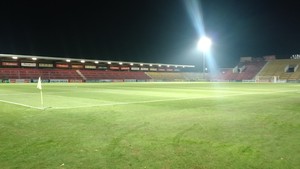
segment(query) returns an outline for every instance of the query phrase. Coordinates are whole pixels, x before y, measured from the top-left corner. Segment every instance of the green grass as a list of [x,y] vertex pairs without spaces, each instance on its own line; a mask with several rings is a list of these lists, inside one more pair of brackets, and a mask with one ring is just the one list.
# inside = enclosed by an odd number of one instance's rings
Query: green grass
[[104,83],[102,84],[43,84],[44,109],[40,109],[40,93],[35,84],[0,84],[0,169],[21,168],[63,168],[68,169],[81,168],[163,168],[228,169],[238,168],[243,169],[251,168],[278,169],[284,168],[291,169],[300,167],[300,84],[258,84],[236,83]]

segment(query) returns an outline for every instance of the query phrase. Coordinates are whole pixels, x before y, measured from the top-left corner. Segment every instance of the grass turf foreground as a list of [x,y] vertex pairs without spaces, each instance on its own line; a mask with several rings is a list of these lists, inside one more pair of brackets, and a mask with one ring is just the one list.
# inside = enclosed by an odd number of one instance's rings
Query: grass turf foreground
[[40,104],[40,93],[35,84],[0,84],[0,168],[4,169],[17,168],[64,168],[68,169],[81,168],[180,168],[210,169],[220,168],[225,169],[239,168],[243,169],[252,168],[286,169],[299,168],[300,164],[300,84],[263,84],[229,83],[107,83],[103,84],[43,84],[44,108]]

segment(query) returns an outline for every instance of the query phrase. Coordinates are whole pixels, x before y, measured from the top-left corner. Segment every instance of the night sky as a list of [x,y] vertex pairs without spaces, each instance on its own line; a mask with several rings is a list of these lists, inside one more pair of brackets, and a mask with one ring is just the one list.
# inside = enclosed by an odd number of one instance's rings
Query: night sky
[[[200,36],[194,26],[188,14],[185,4],[182,0],[101,0],[97,2],[75,1],[62,2],[53,0],[54,1],[12,1],[0,2],[0,53],[21,54],[47,56],[80,58],[125,61],[183,64],[201,64],[201,52],[196,50],[197,42]],[[282,1],[230,0],[202,0],[201,4],[206,33],[213,40],[212,55],[219,67],[231,67],[237,64],[240,57],[245,56],[260,57],[266,55],[276,55],[280,58],[288,58],[293,54],[300,53],[300,4],[295,1],[286,0]]]

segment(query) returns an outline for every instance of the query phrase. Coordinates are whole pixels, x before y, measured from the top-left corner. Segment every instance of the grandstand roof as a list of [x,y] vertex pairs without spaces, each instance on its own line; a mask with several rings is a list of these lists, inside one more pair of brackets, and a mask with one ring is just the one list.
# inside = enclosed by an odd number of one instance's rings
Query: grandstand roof
[[67,61],[68,59],[69,63],[71,60],[72,62],[76,61],[80,62],[84,61],[84,63],[102,63],[117,64],[121,64],[119,63],[130,65],[134,65],[153,66],[161,66],[176,67],[189,68],[193,68],[196,66],[192,65],[186,65],[174,64],[156,63],[152,63],[136,62],[120,61],[104,60],[86,59],[71,58],[61,57],[54,57],[42,56],[28,55],[24,55],[6,54],[0,54],[0,58],[9,58],[20,59],[18,58],[31,59],[31,61],[34,57],[37,60],[46,60],[63,61]]

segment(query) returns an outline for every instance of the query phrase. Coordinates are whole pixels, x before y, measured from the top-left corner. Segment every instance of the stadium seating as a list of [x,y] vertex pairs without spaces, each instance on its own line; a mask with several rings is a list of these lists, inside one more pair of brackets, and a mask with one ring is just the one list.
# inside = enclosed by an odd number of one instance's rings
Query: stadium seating
[[1,68],[0,71],[0,79],[38,79],[38,77],[42,77],[44,79],[82,79],[82,77],[78,75],[75,70],[67,69],[44,69],[24,68]]
[[4,69],[0,69],[0,79],[10,79],[8,78],[18,79],[20,77],[19,70],[18,72],[16,68],[6,68]]
[[281,59],[279,60],[275,60],[269,61],[259,74],[259,76],[275,76],[279,77],[280,80],[300,80],[300,70],[298,69],[293,72],[288,72],[287,70],[290,65],[295,66],[300,65],[300,60],[298,59]]
[[145,80],[150,79],[149,75],[148,77],[144,72],[138,72],[120,71],[111,71],[93,70],[79,70],[82,75],[83,75],[86,80],[91,80],[108,79],[123,79],[121,80],[128,79]]
[[300,63],[300,59],[285,59],[271,60],[267,62],[259,59],[253,59],[255,60],[241,62],[234,68],[226,69],[222,69],[219,74],[215,75],[206,74],[195,72],[152,72],[130,71],[95,70],[82,69],[78,70],[74,69],[53,69],[47,68],[43,69],[35,68],[0,68],[0,79],[36,79],[41,76],[44,79],[57,79],[80,80],[106,80],[137,81],[201,81],[209,79],[215,81],[241,81],[258,79],[255,77],[279,77],[279,80],[296,81],[300,81],[300,71],[299,67]]
[[300,71],[298,68],[296,72],[295,72],[290,75],[288,80],[292,81],[299,80],[300,80]]
[[160,81],[191,81],[202,80],[204,79],[204,75],[202,73],[188,72],[147,72],[145,73],[153,79],[153,80]]
[[232,69],[230,70],[228,70],[221,72],[219,79],[221,80],[230,81],[234,81],[238,75],[238,73],[233,73]]
[[[253,80],[255,77],[264,66],[266,63],[267,62],[259,59],[256,60],[243,62],[240,62],[236,67],[238,71],[236,72],[233,71],[233,69],[227,69],[222,71],[219,78],[223,80],[230,81],[238,81],[249,80]],[[242,68],[244,69],[239,69]]]
[[138,72],[116,71],[112,71],[90,70],[85,70],[63,69],[44,69],[24,68],[0,68],[0,79],[36,79],[41,76],[44,79],[63,79],[84,80],[89,80],[110,79],[127,79],[146,80],[151,78],[148,76],[143,72]]
[[266,63],[265,61],[255,60],[256,61],[246,62],[245,63],[245,69],[241,72],[240,72],[236,78],[236,80],[240,81],[241,80],[250,80],[255,78],[255,77],[263,67]]

